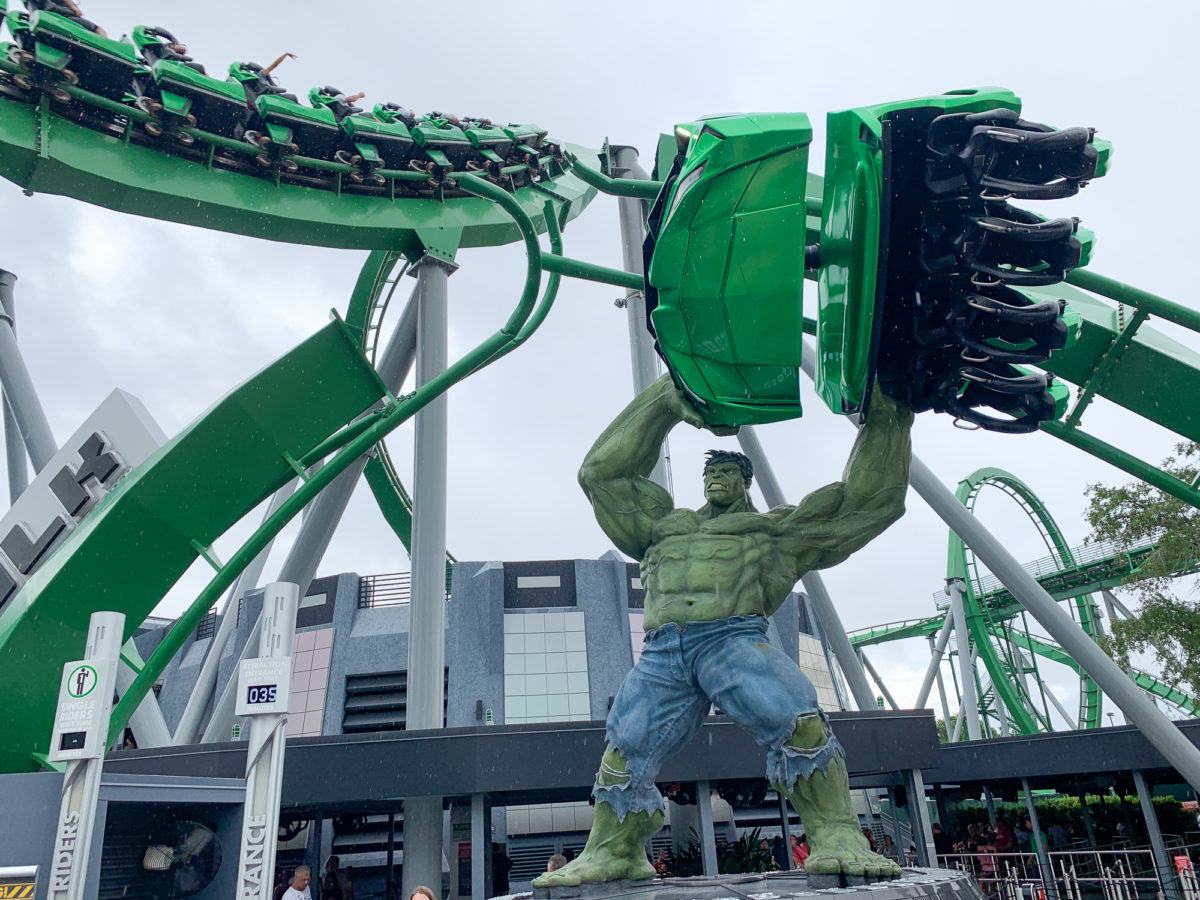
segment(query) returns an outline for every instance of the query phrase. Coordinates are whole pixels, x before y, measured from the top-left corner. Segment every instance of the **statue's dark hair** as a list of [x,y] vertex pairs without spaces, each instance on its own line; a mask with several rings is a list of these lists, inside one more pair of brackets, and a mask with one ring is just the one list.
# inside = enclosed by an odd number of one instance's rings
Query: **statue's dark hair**
[[736,463],[740,468],[746,487],[749,488],[753,478],[753,467],[750,459],[745,455],[736,451],[711,450],[706,452],[705,470],[714,465],[731,462]]

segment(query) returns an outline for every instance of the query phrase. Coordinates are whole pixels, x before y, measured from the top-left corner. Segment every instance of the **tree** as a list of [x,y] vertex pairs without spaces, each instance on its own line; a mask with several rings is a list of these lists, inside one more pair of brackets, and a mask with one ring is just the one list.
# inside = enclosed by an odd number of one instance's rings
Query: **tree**
[[[1104,640],[1105,649],[1127,669],[1130,653],[1154,652],[1164,680],[1194,695],[1200,693],[1200,601],[1195,577],[1181,582],[1178,573],[1200,560],[1200,509],[1144,483],[1139,482],[1118,486],[1095,484],[1088,488],[1089,506],[1087,514],[1094,540],[1109,542],[1124,550],[1157,537],[1157,547],[1126,585],[1141,601],[1134,617],[1111,622],[1111,634]],[[1174,455],[1166,459],[1161,468],[1187,483],[1195,483],[1200,469],[1200,443],[1178,444]]]
[[956,726],[957,717],[955,714],[951,714],[948,722],[942,718],[936,718],[936,726],[939,743],[950,743],[950,738]]

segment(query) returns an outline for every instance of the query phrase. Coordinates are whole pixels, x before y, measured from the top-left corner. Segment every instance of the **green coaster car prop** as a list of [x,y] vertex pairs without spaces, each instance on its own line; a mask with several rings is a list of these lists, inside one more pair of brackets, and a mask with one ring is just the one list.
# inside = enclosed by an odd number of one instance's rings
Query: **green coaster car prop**
[[1107,171],[1111,147],[1085,128],[1059,130],[1020,119],[1020,99],[1005,89],[982,89],[829,113],[820,245],[817,391],[831,409],[843,413],[865,413],[873,383],[919,412],[930,409],[955,415],[956,423],[1003,432],[1029,432],[1064,413],[1069,392],[1052,375],[1025,369],[1073,341],[1079,323],[1064,301],[1029,295],[1021,288],[1056,284],[1089,260],[1093,237],[1072,218],[1045,219],[1007,201],[1067,198]]
[[805,267],[807,159],[812,133],[808,118],[802,112],[713,117],[677,126],[678,152],[651,211],[645,247],[647,324],[672,377],[711,425],[729,427],[795,418],[801,414],[799,383],[803,328],[802,293]]
[[442,182],[451,171],[464,171],[469,161],[476,157],[476,152],[470,140],[459,126],[458,118],[434,111],[422,119],[409,130],[423,151],[425,159],[420,163],[409,164],[414,168],[422,168],[430,173],[435,182]]
[[[97,26],[85,19],[66,13],[66,7],[47,0],[31,0],[25,4],[28,11],[27,30],[20,37],[14,29],[20,48],[13,60],[41,84],[74,86],[84,82],[93,93],[118,102],[126,97],[133,79],[147,70],[132,42],[107,38],[95,32]],[[52,94],[60,102],[69,102],[70,97],[59,89]]]
[[[512,151],[514,142],[503,130],[486,119],[466,119],[463,123],[463,131],[483,159],[482,169],[494,178],[498,178]],[[472,160],[468,162],[468,168],[480,168],[479,164]]]

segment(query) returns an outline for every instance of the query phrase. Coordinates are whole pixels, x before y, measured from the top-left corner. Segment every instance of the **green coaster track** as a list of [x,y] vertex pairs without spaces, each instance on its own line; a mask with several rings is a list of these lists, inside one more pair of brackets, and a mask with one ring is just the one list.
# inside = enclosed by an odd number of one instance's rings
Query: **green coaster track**
[[[0,0],[10,40],[0,43],[0,176],[29,194],[53,193],[125,213],[275,241],[370,251],[345,314],[232,391],[117,485],[0,610],[0,661],[6,702],[0,708],[0,771],[27,771],[44,763],[59,666],[79,652],[93,610],[120,609],[131,634],[197,557],[213,565],[214,578],[178,619],[113,711],[114,737],[215,601],[267,543],[352,461],[373,452],[364,474],[389,525],[407,546],[411,540],[411,501],[382,440],[440,394],[521,346],[550,312],[563,275],[653,294],[659,348],[673,374],[716,424],[766,422],[799,415],[798,376],[803,333],[857,331],[861,346],[820,347],[822,373],[859,407],[865,406],[880,331],[869,326],[894,314],[886,303],[877,310],[861,278],[879,256],[881,155],[893,123],[929,122],[935,114],[982,115],[1033,134],[1067,135],[1091,167],[1037,190],[1063,197],[1106,172],[1111,149],[1081,128],[1061,133],[1017,120],[1021,100],[1001,89],[970,90],[832,114],[825,177],[807,172],[808,117],[801,113],[731,116],[685,123],[660,140],[655,181],[611,177],[607,152],[564,143],[537,126],[412,112],[388,102],[365,112],[332,88],[313,89],[305,106],[252,63],[233,63],[225,80],[210,76],[165,30],[138,26],[129,40],[108,38],[86,22],[30,0],[23,11]],[[1104,397],[1191,440],[1200,440],[1200,356],[1146,324],[1151,315],[1200,333],[1200,312],[1083,270],[1092,242],[1065,219],[1042,224],[1024,217],[1020,229],[1064,231],[1060,243],[1074,253],[1058,272],[1075,286],[1024,286],[1008,295],[1012,311],[1036,306],[1045,294],[1069,303],[1070,335],[1048,356],[993,340],[988,352],[1028,358],[1058,380],[1020,370],[1014,378],[1046,385],[1043,408],[1025,421],[1185,500],[1200,506],[1200,491],[1080,429],[1081,416],[1096,396]],[[401,268],[426,256],[452,262],[461,249],[519,242],[526,252],[527,274],[512,312],[494,334],[412,395],[392,396],[371,363]],[[647,274],[630,273],[563,256],[561,230],[600,192],[651,203]],[[1008,626],[1007,606],[973,594],[972,635],[980,648],[1017,645],[1049,660],[1056,649]],[[1001,705],[1021,730],[1040,726],[1032,692],[1019,688],[1011,649],[984,660]],[[225,562],[212,553],[213,542],[287,481],[303,482]],[[1082,672],[1081,723],[1092,728],[1100,716],[1100,696]],[[820,321],[801,315],[804,279],[819,282]],[[860,644],[929,631],[925,622],[871,632]],[[1049,517],[1036,516],[1064,566],[1072,557]],[[1083,592],[1071,595],[1080,625],[1094,627],[1093,607]],[[1045,262],[1000,274],[1045,283]],[[1192,710],[1194,701],[1147,681],[1147,690]],[[1080,389],[1074,407],[1061,421],[1068,380]],[[1003,482],[1036,513],[1031,492]],[[965,554],[955,570],[977,575]]]
[[[981,722],[993,735],[1005,730],[1026,734],[1053,730],[1041,665],[1047,662],[1066,667],[1079,677],[1078,710],[1072,726],[1087,729],[1103,726],[1103,694],[1089,675],[1051,639],[1031,633],[1025,612],[996,577],[982,573],[973,553],[954,532],[949,533],[946,579],[962,581],[969,641],[988,680],[986,689],[977,692]],[[1123,549],[1091,546],[1071,547],[1047,507],[1026,483],[1008,471],[992,467],[978,470],[959,483],[956,498],[973,512],[981,493],[990,487],[1013,501],[1037,530],[1050,555],[1027,566],[1055,599],[1068,603],[1074,618],[1087,635],[1095,639],[1104,633],[1093,592],[1113,587],[1136,577],[1140,564],[1156,549],[1154,542]],[[935,594],[939,615],[861,629],[850,634],[851,645],[860,649],[884,643],[934,636],[942,627],[950,604],[944,593]],[[1200,715],[1200,702],[1147,673],[1133,669],[1131,676],[1142,689],[1188,714]],[[1181,575],[1200,571],[1200,560],[1180,560],[1174,569]]]

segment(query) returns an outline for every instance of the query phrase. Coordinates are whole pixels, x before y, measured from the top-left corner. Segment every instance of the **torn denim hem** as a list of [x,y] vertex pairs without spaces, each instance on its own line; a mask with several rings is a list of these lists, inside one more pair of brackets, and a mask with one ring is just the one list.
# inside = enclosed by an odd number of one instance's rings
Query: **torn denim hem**
[[772,785],[779,784],[791,789],[800,779],[808,780],[816,770],[825,774],[832,759],[845,756],[842,746],[831,732],[826,742],[819,747],[811,749],[801,748],[782,743],[769,749],[767,755],[767,778]]
[[602,785],[597,782],[594,786],[592,796],[598,802],[605,802],[613,809],[619,822],[623,822],[626,816],[631,813],[642,812],[653,815],[656,811],[665,815],[665,805],[663,797],[654,784],[636,784],[631,780],[621,784]]

